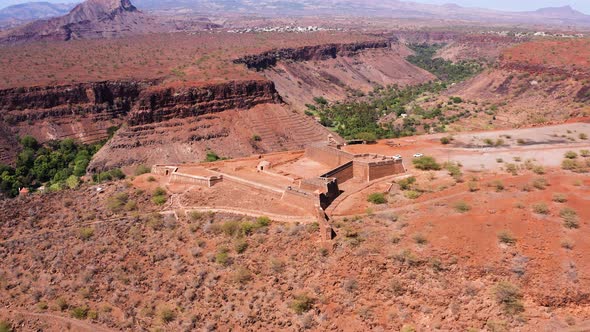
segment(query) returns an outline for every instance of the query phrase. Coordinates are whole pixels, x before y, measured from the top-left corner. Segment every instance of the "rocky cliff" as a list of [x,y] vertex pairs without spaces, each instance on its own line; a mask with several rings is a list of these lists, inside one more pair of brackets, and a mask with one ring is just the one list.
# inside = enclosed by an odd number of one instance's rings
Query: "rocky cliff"
[[91,171],[142,163],[150,165],[160,162],[192,162],[204,160],[207,151],[211,150],[225,157],[245,156],[250,154],[301,148],[307,144],[325,139],[329,133],[312,119],[301,114],[293,112],[284,104],[272,81],[261,79],[202,85],[167,83],[159,81],[113,81],[49,87],[35,87],[0,90],[0,118],[6,133],[0,136],[0,150],[8,161],[13,160],[17,150],[13,149],[16,136],[33,135],[40,141],[70,137],[88,143],[106,138],[108,129],[114,126],[121,127],[112,140],[102,149],[90,166]]
[[275,89],[273,82],[264,80],[239,81],[196,87],[169,87],[163,88],[157,87],[143,91],[139,97],[137,106],[128,118],[128,124],[133,125],[139,125],[157,122],[161,122],[175,118],[183,118],[232,109],[247,109],[263,103],[282,103],[281,98]]
[[93,142],[106,138],[108,127],[121,125],[137,100],[142,91],[159,82],[155,81],[110,81],[57,86],[17,88],[0,90],[0,116],[4,123],[12,127],[13,134],[24,135],[29,134],[34,136],[41,141],[71,137],[86,142]]
[[370,49],[383,49],[391,47],[390,42],[386,41],[369,41],[344,44],[330,44],[324,45],[308,46],[297,48],[289,48],[277,49],[254,55],[249,55],[235,60],[234,62],[240,64],[245,64],[249,69],[263,70],[275,66],[280,61],[298,61],[323,60],[336,58],[338,56],[352,56],[363,50]]

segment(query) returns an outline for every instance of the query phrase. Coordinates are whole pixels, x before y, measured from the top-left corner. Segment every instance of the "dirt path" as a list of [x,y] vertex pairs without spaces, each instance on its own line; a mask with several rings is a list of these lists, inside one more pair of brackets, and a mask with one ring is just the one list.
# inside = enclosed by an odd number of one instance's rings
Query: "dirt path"
[[[283,215],[261,212],[263,211],[224,207],[206,207],[202,206],[194,207],[182,206],[179,202],[175,209],[169,209],[161,211],[156,211],[139,215],[139,217],[144,217],[156,212],[162,214],[173,214],[178,220],[177,210],[190,211],[207,212],[224,213],[233,214],[251,217],[256,217],[265,216],[275,221],[291,223],[302,223],[306,224],[316,221],[314,217]],[[98,225],[110,222],[116,222],[125,220],[131,218],[127,216],[124,216],[89,222],[81,223],[52,230],[41,232],[34,234],[10,238],[0,241],[0,244],[10,243],[10,242],[29,239],[46,235],[89,226]]]
[[262,212],[260,211],[235,208],[223,207],[184,207],[181,209],[188,211],[208,212],[225,213],[242,215],[252,217],[257,217],[264,216],[268,217],[272,220],[283,222],[290,222],[311,223],[315,221],[315,218],[311,217],[299,216],[282,215]]
[[64,326],[70,326],[71,330],[78,331],[105,332],[114,332],[117,330],[114,330],[80,320],[75,319],[52,314],[48,313],[33,313],[29,311],[10,309],[0,309],[0,315],[4,316],[9,317],[19,316],[29,318],[37,318],[41,319],[46,322],[53,321]]

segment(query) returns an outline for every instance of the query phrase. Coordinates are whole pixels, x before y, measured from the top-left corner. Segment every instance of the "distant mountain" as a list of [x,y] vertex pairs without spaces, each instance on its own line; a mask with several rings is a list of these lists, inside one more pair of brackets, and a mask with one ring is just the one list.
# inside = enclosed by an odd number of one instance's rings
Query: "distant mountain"
[[17,43],[40,40],[61,40],[105,38],[144,33],[169,31],[171,27],[164,22],[160,22],[156,17],[142,13],[128,0],[88,0],[76,6],[66,15],[46,20],[39,20],[14,29],[0,33],[0,43]]
[[273,16],[296,15],[339,15],[434,19],[461,20],[491,23],[512,23],[560,25],[579,25],[590,26],[590,17],[569,7],[546,8],[528,12],[510,12],[476,8],[467,8],[454,4],[436,5],[396,0],[293,0],[289,1],[281,0],[135,0],[137,6],[143,9],[171,14],[178,13],[222,14],[231,13],[254,14]]
[[0,20],[6,20],[10,19],[21,20],[32,20],[44,18],[49,18],[63,15],[68,13],[76,4],[58,4],[46,2],[31,2],[29,3],[19,4],[0,9]]
[[45,2],[31,2],[29,3],[19,4],[0,9],[0,27],[14,26],[38,19],[43,19],[60,16],[68,13],[76,4],[57,4]]
[[565,6],[561,7],[549,7],[538,9],[534,13],[548,17],[560,18],[565,19],[579,18],[580,19],[587,18],[588,16],[581,12],[574,9],[570,6]]

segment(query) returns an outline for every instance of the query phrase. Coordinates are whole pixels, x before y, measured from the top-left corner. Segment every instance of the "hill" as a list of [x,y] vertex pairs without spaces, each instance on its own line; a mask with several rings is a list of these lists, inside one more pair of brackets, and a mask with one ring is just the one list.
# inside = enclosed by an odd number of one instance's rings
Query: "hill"
[[168,31],[170,26],[154,17],[147,15],[140,11],[128,0],[88,0],[75,7],[66,15],[46,20],[39,20],[14,29],[3,32],[0,36],[0,43],[10,44],[44,40],[65,41],[79,39],[85,39],[108,38],[147,33]]

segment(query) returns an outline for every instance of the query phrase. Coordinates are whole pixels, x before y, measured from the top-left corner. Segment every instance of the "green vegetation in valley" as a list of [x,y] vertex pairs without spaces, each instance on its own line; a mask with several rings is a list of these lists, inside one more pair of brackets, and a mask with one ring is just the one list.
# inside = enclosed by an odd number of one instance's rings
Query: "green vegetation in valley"
[[[353,101],[330,103],[323,97],[314,98],[315,105],[307,105],[308,109],[305,113],[318,116],[322,125],[331,128],[346,139],[393,138],[415,135],[420,127],[425,131],[433,130],[437,132],[444,132],[446,126],[460,119],[471,115],[470,111],[455,112],[451,115],[445,114],[447,105],[440,104],[430,109],[424,109],[413,102],[429,94],[437,94],[447,89],[449,83],[455,83],[466,79],[480,72],[483,67],[480,63],[472,61],[464,61],[455,63],[441,59],[433,59],[434,53],[442,46],[438,45],[411,45],[417,54],[408,57],[408,61],[431,72],[437,76],[439,80],[413,86],[401,87],[396,85],[384,87],[378,86],[367,96],[358,91],[354,94],[356,98]],[[456,105],[464,102],[460,97],[451,97],[448,105]],[[386,121],[388,115],[395,115],[396,121]]]
[[[76,188],[80,183],[80,177],[86,174],[87,168],[93,155],[101,148],[104,142],[89,145],[78,143],[71,139],[57,140],[48,142],[44,144],[39,144],[36,139],[30,136],[25,136],[19,140],[23,148],[16,161],[16,167],[0,164],[0,192],[10,197],[14,197],[18,195],[19,188],[29,188],[33,189],[45,185],[51,190],[58,190],[66,188]],[[124,174],[117,169],[95,175],[95,181],[99,180],[103,181],[119,178],[124,178]]]
[[435,57],[437,51],[445,46],[442,44],[435,44],[431,45],[424,43],[426,44],[413,44],[408,46],[416,53],[407,57],[408,62],[428,71],[436,76],[442,81],[453,83],[459,82],[467,79],[477,74],[483,70],[483,66],[481,63],[474,61],[464,61],[454,62],[437,57]]

